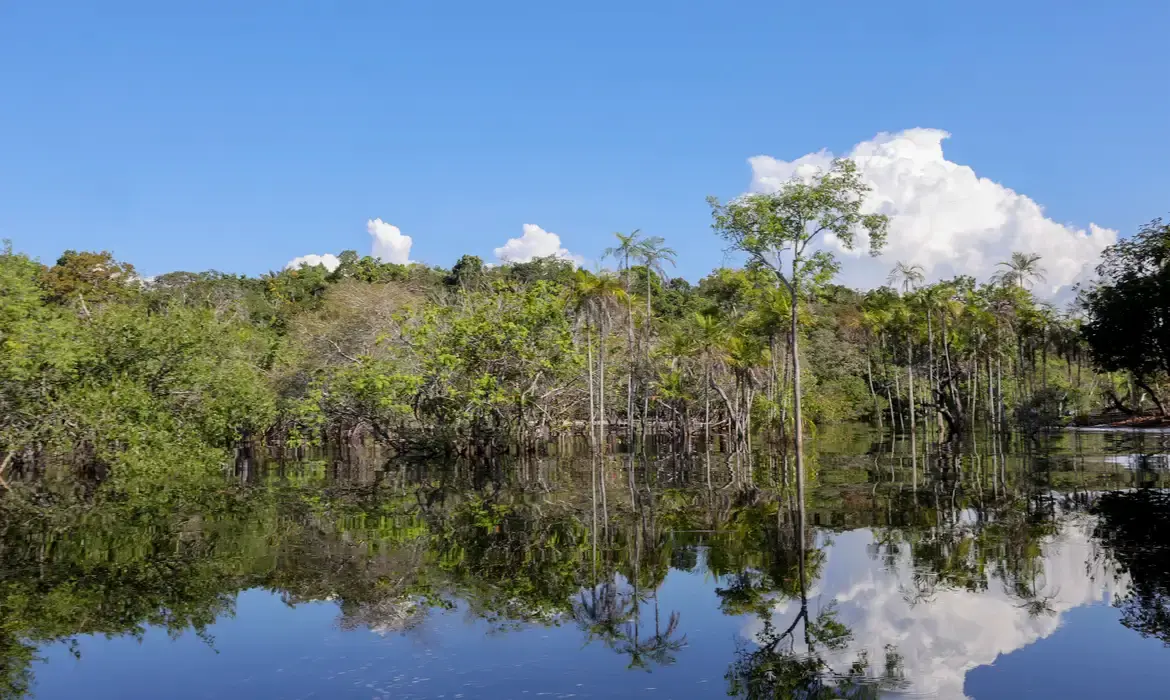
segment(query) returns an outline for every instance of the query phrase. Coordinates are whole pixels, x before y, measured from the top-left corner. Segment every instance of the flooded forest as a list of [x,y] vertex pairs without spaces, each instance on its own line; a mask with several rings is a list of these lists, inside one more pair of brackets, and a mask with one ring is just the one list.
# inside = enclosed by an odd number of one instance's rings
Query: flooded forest
[[0,269],[0,697],[569,697],[873,698],[905,693],[949,697],[1140,695],[1165,685],[1164,643],[1170,643],[1167,466],[1164,399],[1170,383],[1170,227],[1157,220],[1105,250],[1095,277],[1065,309],[1043,299],[1044,259],[1016,252],[988,279],[927,280],[919,266],[891,260],[888,285],[862,292],[833,283],[839,263],[826,245],[880,255],[889,221],[863,207],[868,191],[849,160],[840,160],[812,179],[790,181],[774,193],[710,202],[712,228],[739,262],[692,282],[669,274],[677,256],[665,238],[636,231],[616,235],[593,269],[556,256],[493,266],[467,254],[449,269],[340,252],[333,264],[306,264],[257,277],[179,271],[146,278],[108,252],[66,251],[50,266],[5,247]]

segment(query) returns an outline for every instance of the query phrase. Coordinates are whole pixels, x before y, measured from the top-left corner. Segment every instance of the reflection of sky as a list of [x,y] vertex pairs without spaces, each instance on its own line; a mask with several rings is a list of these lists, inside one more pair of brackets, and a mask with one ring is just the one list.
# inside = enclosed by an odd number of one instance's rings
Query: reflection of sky
[[[658,592],[663,625],[672,611],[680,611],[680,636],[686,634],[686,647],[677,653],[677,664],[647,672],[627,669],[629,660],[597,642],[586,645],[584,635],[570,620],[558,626],[527,626],[501,630],[471,616],[463,605],[454,611],[434,611],[416,628],[403,634],[383,634],[367,629],[345,630],[338,627],[338,606],[328,600],[288,607],[275,594],[255,588],[239,595],[235,615],[219,619],[209,630],[215,645],[209,646],[189,632],[172,641],[162,630],[149,629],[140,643],[132,638],[81,637],[81,661],[73,660],[64,644],[50,645],[41,651],[48,661],[35,664],[35,700],[114,700],[274,698],[301,700],[342,698],[349,700],[560,698],[691,698],[724,697],[726,670],[741,620],[721,614],[712,578],[673,570]],[[650,600],[642,607],[642,637],[653,633],[653,608]]]
[[[658,593],[664,624],[671,610],[681,612],[679,634],[687,637],[675,665],[646,672],[627,670],[628,660],[597,642],[585,645],[583,633],[569,620],[558,626],[524,626],[504,632],[468,615],[465,605],[451,612],[432,611],[418,627],[404,634],[340,629],[337,604],[325,601],[289,607],[268,591],[252,590],[239,595],[234,617],[224,617],[210,628],[214,648],[188,633],[173,641],[160,630],[148,630],[143,639],[82,637],[79,662],[60,643],[41,650],[50,661],[35,665],[37,700],[84,697],[97,699],[196,698],[440,698],[602,697],[691,698],[723,697],[737,638],[757,632],[760,623],[720,613],[715,581],[699,566],[695,573],[671,571]],[[1142,638],[1118,624],[1116,610],[1096,604],[1123,593],[1126,586],[1095,566],[1087,516],[1063,521],[1059,534],[1042,544],[1040,595],[1049,597],[1053,614],[1033,617],[994,580],[984,593],[940,589],[929,601],[911,605],[906,596],[912,572],[908,553],[900,555],[892,572],[868,553],[874,536],[864,529],[831,536],[822,577],[811,589],[810,608],[813,614],[832,603],[853,636],[848,647],[825,658],[833,669],[843,673],[865,651],[875,673],[882,668],[888,645],[900,654],[908,692],[962,699],[965,691],[979,698],[1018,697],[1160,697],[1170,674],[1160,642]],[[786,628],[798,608],[791,603],[776,608],[776,622]],[[643,636],[652,632],[653,611],[649,600],[643,608]]]
[[[871,531],[859,530],[833,536],[822,576],[809,596],[810,616],[835,603],[838,620],[852,631],[852,641],[843,651],[821,653],[833,671],[844,672],[865,652],[873,674],[882,669],[888,646],[900,654],[908,692],[935,695],[944,698],[963,698],[966,672],[1054,634],[1067,611],[1082,606],[1111,601],[1113,594],[1124,593],[1125,582],[1117,583],[1099,564],[1095,566],[1087,517],[1069,521],[1042,548],[1042,572],[1038,594],[1048,600],[1052,614],[1032,615],[994,579],[983,593],[941,588],[925,602],[911,603],[913,570],[907,545],[890,572],[883,561],[873,560],[866,550],[875,540]],[[799,608],[797,602],[778,604],[774,620],[781,629],[787,628]],[[763,625],[755,620],[744,627],[743,635],[753,638]]]

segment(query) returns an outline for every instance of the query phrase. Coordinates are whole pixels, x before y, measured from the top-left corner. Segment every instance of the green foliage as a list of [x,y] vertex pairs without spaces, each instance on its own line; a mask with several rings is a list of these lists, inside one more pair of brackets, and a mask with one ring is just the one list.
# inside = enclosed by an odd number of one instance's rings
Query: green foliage
[[476,431],[517,430],[539,397],[558,390],[577,376],[580,358],[574,346],[563,295],[549,282],[540,281],[519,290],[501,282],[490,292],[462,292],[455,304],[427,309],[409,334],[408,344],[416,351],[422,385],[417,402],[420,414],[447,426],[467,426]]
[[1130,238],[1122,240],[1105,250],[1098,270],[1101,280],[1083,292],[1081,300],[1086,316],[1082,331],[1096,362],[1107,371],[1124,371],[1130,373],[1141,383],[1170,380],[1170,264],[1170,225],[1155,219]]
[[[275,398],[263,368],[270,351],[270,340],[263,331],[233,317],[218,317],[210,306],[160,305],[99,290],[120,283],[120,275],[69,281],[65,272],[90,269],[87,255],[66,255],[46,283],[36,264],[7,250],[0,258],[0,293],[5,298],[0,313],[0,406],[0,454],[17,455],[16,461],[36,461],[38,452],[81,465],[110,471],[119,482],[127,485],[138,479],[158,484],[176,484],[172,477],[216,467],[224,458],[224,448],[243,437],[265,431],[277,416]],[[86,306],[54,303],[67,282],[91,297]]]
[[127,299],[138,291],[138,279],[133,266],[128,263],[116,261],[108,250],[97,253],[68,250],[63,253],[54,266],[45,270],[41,277],[41,282],[50,300],[59,303],[72,303],[89,304]]

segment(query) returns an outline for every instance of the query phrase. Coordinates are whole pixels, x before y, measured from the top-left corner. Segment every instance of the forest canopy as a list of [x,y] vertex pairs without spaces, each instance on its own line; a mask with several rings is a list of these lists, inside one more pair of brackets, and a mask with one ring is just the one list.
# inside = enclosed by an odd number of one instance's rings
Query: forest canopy
[[[613,269],[588,271],[555,256],[489,267],[477,256],[463,255],[452,268],[393,264],[345,250],[334,270],[308,265],[253,277],[215,272],[173,272],[146,279],[108,252],[65,251],[51,266],[6,247],[0,257],[0,477],[15,470],[67,463],[115,480],[135,476],[170,480],[174,473],[217,469],[230,447],[249,440],[290,443],[370,438],[400,449],[474,449],[488,443],[532,444],[555,435],[587,435],[594,443],[657,432],[688,446],[695,440],[726,440],[727,449],[750,449],[753,441],[788,440],[793,434],[792,398],[799,386],[806,424],[867,419],[896,430],[924,428],[954,435],[974,427],[1063,423],[1107,408],[1132,413],[1162,406],[1160,395],[1170,376],[1168,245],[1170,228],[1157,220],[1104,252],[1099,282],[1083,291],[1080,306],[1063,313],[1033,296],[1031,285],[1043,276],[1043,261],[1034,255],[1014,254],[991,280],[959,278],[927,284],[920,267],[892,260],[889,286],[863,292],[833,284],[834,261],[814,251],[794,270],[768,269],[769,250],[750,255],[745,268],[717,268],[695,284],[669,275],[676,254],[662,237],[620,233],[605,258]],[[759,206],[746,200],[712,205],[715,231],[744,245],[767,243]],[[827,231],[868,230],[867,241],[876,246],[884,234],[883,221],[857,215],[846,196]],[[757,203],[788,216],[808,203],[798,198]]]

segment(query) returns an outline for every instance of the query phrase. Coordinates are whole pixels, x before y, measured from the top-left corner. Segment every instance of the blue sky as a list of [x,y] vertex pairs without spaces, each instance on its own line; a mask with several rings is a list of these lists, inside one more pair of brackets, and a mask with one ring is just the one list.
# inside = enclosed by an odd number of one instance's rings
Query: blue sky
[[[754,183],[749,157],[766,154],[782,162],[824,149],[843,155],[879,133],[926,127],[948,131],[944,159],[1032,199],[1052,221],[1082,230],[1092,223],[1124,234],[1170,208],[1169,58],[1164,48],[1170,2],[889,2],[885,3],[679,2],[68,2],[0,2],[0,236],[49,263],[65,248],[110,249],[149,275],[179,269],[256,273],[279,268],[296,255],[370,249],[366,220],[380,218],[412,237],[411,259],[448,266],[464,251],[488,258],[527,222],[557,233],[568,252],[594,259],[615,232],[636,228],[665,237],[680,253],[678,273],[696,279],[723,259],[721,243],[710,233],[705,195],[734,196]],[[1033,229],[1021,224],[983,252],[1029,245]],[[959,250],[935,269],[941,274],[972,253]],[[885,186],[902,188],[905,170]]]

